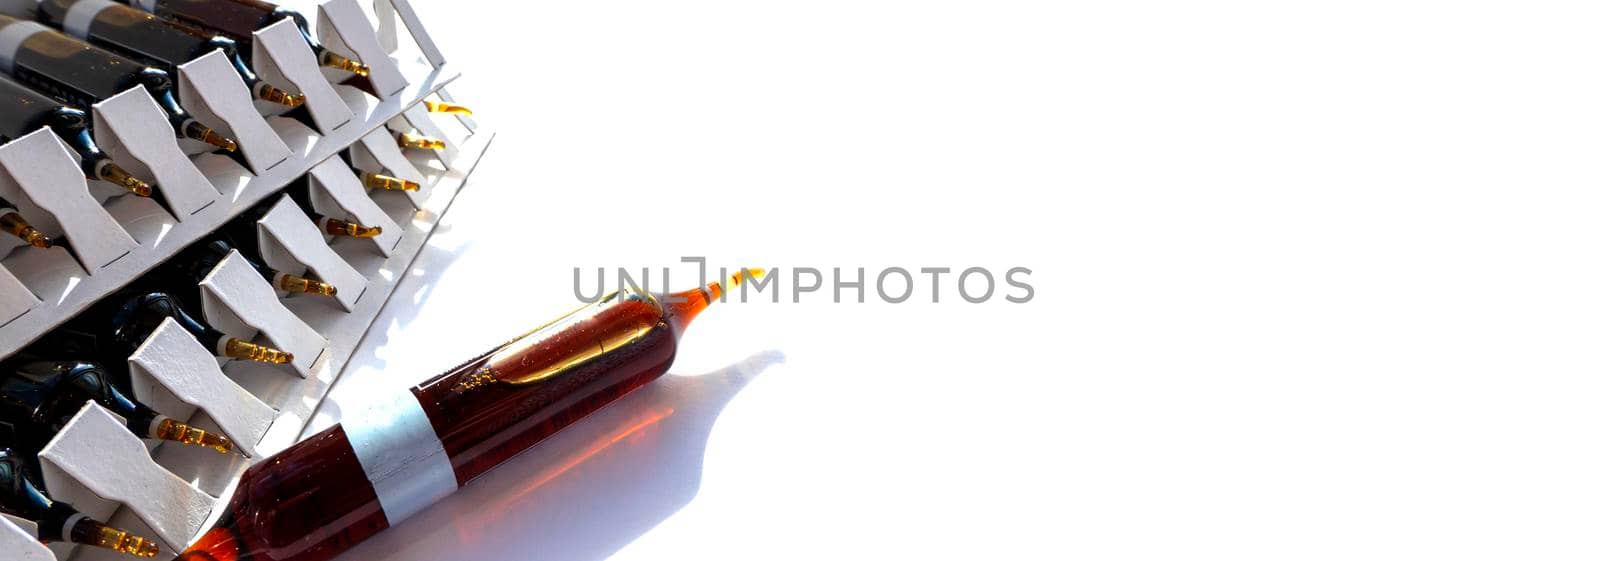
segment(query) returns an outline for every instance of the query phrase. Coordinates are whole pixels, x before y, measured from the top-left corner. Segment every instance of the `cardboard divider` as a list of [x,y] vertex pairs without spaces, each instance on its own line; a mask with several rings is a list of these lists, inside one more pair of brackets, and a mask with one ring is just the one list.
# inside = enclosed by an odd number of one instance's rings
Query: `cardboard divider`
[[16,190],[24,193],[29,201],[52,216],[70,242],[74,254],[89,274],[93,274],[130,253],[138,244],[89,193],[87,183],[76,157],[50,129],[41,129],[0,147],[0,195],[9,195]]
[[390,132],[383,127],[368,134],[351,146],[352,162],[360,171],[383,173],[405,180],[414,181],[422,185],[418,191],[404,192],[405,197],[412,203],[413,208],[419,208],[432,191],[433,183],[406,158]]
[[267,124],[253,104],[253,97],[234,68],[220,50],[213,51],[178,67],[180,97],[184,107],[198,121],[235,140],[248,165],[255,174],[259,175],[287,161],[291,155],[289,149]]
[[42,302],[33,293],[9,270],[0,264],[0,326],[8,323],[26,313]]
[[135,395],[143,403],[176,420],[185,421],[193,416],[197,408],[206,412],[239,449],[251,456],[256,456],[255,446],[265,434],[273,421],[276,411],[225,376],[219,367],[213,350],[205,347],[171,318],[166,318],[128,359]]
[[409,107],[386,124],[396,135],[413,130],[417,134],[438,138],[446,141],[445,149],[433,151],[442,155],[441,159],[448,164],[455,161],[460,153],[459,146],[460,140],[452,137],[432,119],[432,115],[420,104]]
[[221,195],[189,160],[172,132],[166,115],[141,85],[93,105],[95,141],[111,158],[135,176],[154,182],[157,193],[180,222],[217,201]]
[[313,203],[319,202],[336,206],[339,212],[319,207],[317,212],[330,216],[345,216],[367,226],[374,226],[383,229],[378,236],[366,239],[384,256],[389,256],[400,242],[402,235],[400,226],[376,205],[355,173],[339,158],[331,158],[312,168],[310,185]]
[[317,34],[325,47],[369,66],[368,79],[381,99],[387,99],[403,91],[408,84],[399,67],[380,43],[372,23],[355,0],[329,0],[318,7]]
[[164,550],[171,551],[172,544],[185,544],[197,533],[217,501],[163,468],[152,459],[144,442],[127,429],[124,420],[91,401],[74,416],[39,454],[45,484],[54,499],[73,504],[86,514],[105,521],[108,516],[91,513],[84,505],[104,502],[119,503],[134,513],[153,530]]
[[[446,60],[422,23],[413,6],[407,0],[374,0],[375,8],[380,20],[380,28],[388,27],[392,30],[392,17],[397,15],[429,64],[436,68],[443,66]],[[386,49],[392,52],[398,48],[398,37],[387,37],[392,31],[386,31]]]
[[379,108],[381,101],[363,90],[347,85],[335,85],[334,89],[341,98],[358,118],[366,120]]
[[25,530],[4,517],[0,517],[0,551],[5,551],[7,561],[55,561],[55,555],[36,539],[33,533]]
[[327,239],[306,214],[288,197],[284,196],[258,223],[260,251],[267,265],[280,271],[296,271],[309,269],[322,281],[334,286],[337,291],[334,300],[348,312],[366,290],[367,280],[334,252],[327,244]]
[[[203,313],[209,322],[220,331],[245,338],[252,336],[258,332],[269,340],[274,347],[293,354],[294,358],[290,363],[298,376],[303,378],[309,375],[311,366],[326,348],[327,339],[285,308],[273,287],[244,258],[238,251],[234,250],[200,282]],[[278,269],[285,273],[294,269]]]
[[2,262],[42,303],[29,313],[13,319],[12,323],[24,323],[37,315],[48,313],[51,307],[69,297],[88,276],[78,260],[64,248],[55,247],[45,250],[16,251]]
[[305,107],[318,132],[329,134],[349,124],[355,117],[321,72],[317,59],[293,22],[285,20],[273,24],[255,33],[252,50],[255,69],[262,79],[279,87],[306,96]]

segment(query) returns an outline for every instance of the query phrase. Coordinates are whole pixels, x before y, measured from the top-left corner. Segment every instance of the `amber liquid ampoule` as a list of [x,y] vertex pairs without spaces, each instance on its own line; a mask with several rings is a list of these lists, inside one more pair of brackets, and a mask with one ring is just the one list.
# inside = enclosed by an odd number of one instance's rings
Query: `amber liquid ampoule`
[[254,343],[221,332],[188,313],[175,296],[162,292],[147,292],[111,302],[117,306],[111,308],[107,317],[95,318],[99,330],[108,332],[108,337],[125,351],[124,356],[130,355],[164,320],[170,318],[218,356],[274,364],[285,364],[293,361],[293,354],[266,345]]
[[178,104],[173,92],[175,85],[171,76],[166,72],[50,29],[37,22],[21,20],[0,14],[0,32],[22,39],[0,46],[11,50],[0,53],[0,60],[11,60],[9,73],[19,81],[80,109],[89,107],[141,84],[167,115],[178,137],[202,141],[230,152],[237,150],[237,144],[190,117]]
[[35,248],[46,249],[52,247],[54,241],[32,226],[21,214],[12,203],[0,197],[0,229],[13,236],[17,237]]
[[[724,293],[720,282],[702,289],[659,295],[631,289],[616,292],[466,362],[395,397],[392,403],[345,417],[341,422],[247,469],[221,519],[178,559],[182,561],[326,561],[407,517],[565,427],[665,373],[676,355],[679,339],[691,321]],[[744,279],[743,272],[730,280],[732,287]]]
[[[284,188],[285,194],[299,206],[315,224],[319,232],[329,236],[338,237],[373,238],[382,234],[382,227],[364,225],[347,216],[335,217],[318,213],[310,197],[310,174],[295,180]],[[269,207],[263,206],[263,211]]]
[[26,460],[19,449],[7,442],[0,442],[0,512],[30,521],[36,525],[39,539],[44,542],[67,542],[108,549],[135,557],[148,558],[159,554],[159,548],[154,541],[108,526],[101,522],[83,515],[71,505],[50,498],[29,479]]
[[178,20],[188,24],[222,33],[240,44],[240,54],[248,63],[251,57],[254,32],[285,19],[293,21],[322,66],[348,71],[360,76],[368,76],[369,70],[366,65],[328,50],[311,34],[306,18],[297,12],[260,0],[123,0],[135,7],[162,16]]
[[4,76],[0,76],[0,143],[8,142],[47,126],[78,155],[82,170],[88,178],[108,181],[118,185],[139,196],[150,197],[152,190],[150,184],[133,176],[112,161],[94,142],[89,131],[89,117],[83,111],[65,106],[46,95]]
[[96,363],[84,361],[39,361],[24,364],[0,375],[0,419],[13,426],[25,429],[19,439],[33,447],[41,447],[75,415],[85,403],[95,402],[122,418],[130,432],[139,437],[211,448],[221,453],[234,451],[233,443],[223,435],[195,428],[165,416],[117,389],[102,366]]
[[199,298],[198,284],[233,251],[238,250],[240,259],[259,274],[276,289],[294,293],[331,297],[337,294],[336,288],[330,284],[301,275],[278,271],[266,265],[261,261],[259,253],[249,246],[236,244],[222,234],[214,234],[212,238],[199,242],[175,256],[171,262],[156,274],[171,281],[168,285],[196,287],[184,295],[194,298]]
[[[292,107],[303,103],[303,96],[289,93],[261,80],[241,58],[237,43],[231,39],[124,5],[102,0],[41,0],[39,7],[40,19],[61,28],[66,34],[135,59],[170,73],[177,73],[177,67],[219,48],[256,98]],[[92,16],[77,14],[69,26],[67,15],[75,10],[91,10]]]

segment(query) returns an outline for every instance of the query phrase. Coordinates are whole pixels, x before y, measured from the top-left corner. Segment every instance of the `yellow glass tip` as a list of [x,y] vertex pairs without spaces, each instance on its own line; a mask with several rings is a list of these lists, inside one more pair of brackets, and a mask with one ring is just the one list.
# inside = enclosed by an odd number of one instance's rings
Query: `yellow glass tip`
[[217,147],[229,152],[234,152],[238,150],[237,142],[222,135],[213,129],[200,124],[195,121],[190,121],[186,133],[189,137]]
[[339,219],[329,218],[326,221],[325,232],[334,236],[345,236],[357,238],[372,238],[376,237],[382,233],[382,228],[375,226],[367,226]]
[[210,448],[222,454],[227,454],[236,451],[233,442],[225,436],[193,427],[189,425],[168,418],[162,420],[157,429],[155,437],[160,440],[175,442],[186,445]]
[[147,198],[152,196],[153,190],[151,184],[137,178],[127,171],[116,164],[107,162],[100,170],[100,179],[122,186],[134,195]]
[[363,183],[365,187],[375,189],[409,191],[417,191],[421,188],[419,183],[387,175],[375,173],[367,173],[363,175]]
[[233,358],[273,364],[283,364],[291,362],[294,358],[291,353],[265,346],[247,342],[236,338],[231,338],[225,343],[224,356]]
[[764,277],[767,274],[763,268],[746,268],[734,273],[729,280],[729,289],[734,288],[748,280],[759,279]]
[[263,83],[260,93],[260,98],[266,101],[290,107],[297,107],[305,102],[304,95],[292,94],[273,86]]
[[725,291],[730,291],[749,280],[765,277],[765,270],[761,268],[743,268],[734,272],[727,278],[720,282],[711,282],[705,288],[711,300],[720,299]]
[[364,64],[338,54],[325,50],[322,62],[323,66],[334,68],[347,71],[362,77],[368,77],[370,74],[370,67]]
[[442,113],[456,115],[469,116],[473,116],[473,111],[469,108],[463,105],[447,102],[439,102],[424,100],[424,105],[429,112]]
[[30,246],[41,249],[47,249],[53,246],[52,240],[32,226],[17,212],[9,212],[0,216],[0,228],[27,242]]
[[445,148],[446,144],[444,140],[428,136],[411,133],[402,133],[399,137],[399,142],[403,148],[411,148],[429,150],[440,150]]
[[336,295],[337,289],[331,284],[294,275],[284,274],[278,285],[283,290],[331,297]]
[[152,540],[132,535],[126,531],[102,525],[94,545],[121,553],[137,557],[146,558],[154,557],[160,553],[158,545]]
[[53,246],[53,241],[47,236],[32,227],[28,227],[21,237],[33,247],[41,249],[47,249]]

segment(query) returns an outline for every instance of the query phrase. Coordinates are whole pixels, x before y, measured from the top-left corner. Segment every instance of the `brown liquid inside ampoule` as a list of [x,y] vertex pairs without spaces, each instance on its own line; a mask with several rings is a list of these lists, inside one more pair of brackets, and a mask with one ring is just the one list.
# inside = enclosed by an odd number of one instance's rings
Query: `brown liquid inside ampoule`
[[[512,354],[510,362],[500,350],[515,346],[515,342],[485,354],[412,389],[450,458],[459,485],[466,483],[585,416],[665,373],[677,350],[677,329],[653,300],[628,301],[569,324]],[[341,426],[333,426],[247,470],[222,520],[181,557],[180,561],[325,561],[390,526]],[[641,334],[550,377],[523,383],[507,382],[524,373],[501,371],[498,380],[461,389],[469,378],[482,375],[484,366],[499,368],[546,365],[585,351],[595,341],[591,334],[613,332],[641,325],[652,326],[634,331]]]

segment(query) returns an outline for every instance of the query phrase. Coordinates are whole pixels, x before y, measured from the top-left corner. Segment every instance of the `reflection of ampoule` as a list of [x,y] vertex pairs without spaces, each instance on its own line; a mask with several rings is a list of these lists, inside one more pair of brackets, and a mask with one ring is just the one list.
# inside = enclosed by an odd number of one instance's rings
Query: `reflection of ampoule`
[[[403,519],[579,419],[667,372],[677,351],[678,339],[693,319],[723,294],[722,282],[665,296],[627,288],[568,314],[396,396],[390,403],[344,417],[341,422],[249,468],[242,476],[224,516],[178,559],[182,561],[325,561]],[[729,280],[730,287],[747,278],[742,272]]]
[[33,522],[37,529],[38,538],[45,543],[61,541],[103,548],[138,557],[149,558],[159,554],[159,548],[153,540],[137,536],[84,515],[71,505],[51,499],[28,479],[25,457],[16,449],[5,443],[0,443],[0,512]]

